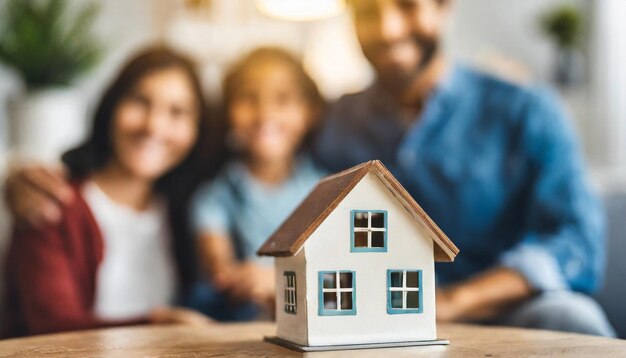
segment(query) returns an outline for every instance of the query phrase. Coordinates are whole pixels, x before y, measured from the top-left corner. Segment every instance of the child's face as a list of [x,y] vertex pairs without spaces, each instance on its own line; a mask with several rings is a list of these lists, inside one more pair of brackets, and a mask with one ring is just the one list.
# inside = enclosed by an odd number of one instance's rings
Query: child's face
[[250,159],[265,162],[291,159],[297,150],[307,132],[311,126],[312,116],[310,105],[305,98],[292,70],[285,65],[277,61],[266,60],[246,69],[242,76],[242,80],[234,94],[228,109],[229,118],[234,137],[238,145]]
[[112,142],[115,160],[126,170],[136,176],[150,180],[156,180],[182,161],[190,151],[197,138],[198,104],[189,79],[182,70],[173,68],[156,71],[144,77],[135,86],[117,105],[112,124]]

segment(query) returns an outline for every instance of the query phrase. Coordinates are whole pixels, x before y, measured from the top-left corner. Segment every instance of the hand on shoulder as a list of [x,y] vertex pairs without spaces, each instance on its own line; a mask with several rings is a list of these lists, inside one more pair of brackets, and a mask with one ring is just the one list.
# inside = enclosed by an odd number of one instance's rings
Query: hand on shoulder
[[66,170],[61,166],[30,165],[11,169],[5,185],[5,199],[8,207],[17,223],[38,227],[45,224],[54,224],[61,219],[63,205],[71,203],[74,197],[73,191],[66,178]]

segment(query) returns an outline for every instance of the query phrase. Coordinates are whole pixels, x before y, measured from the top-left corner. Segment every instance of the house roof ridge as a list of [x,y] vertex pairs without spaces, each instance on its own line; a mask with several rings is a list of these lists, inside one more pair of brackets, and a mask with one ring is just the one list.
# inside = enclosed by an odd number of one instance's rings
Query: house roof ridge
[[322,178],[318,184],[324,182],[335,179],[342,176],[347,175],[354,172],[362,169],[367,166],[371,166],[374,162],[381,162],[377,160],[370,160],[370,161],[362,163],[358,165],[344,170],[337,173],[332,174]]

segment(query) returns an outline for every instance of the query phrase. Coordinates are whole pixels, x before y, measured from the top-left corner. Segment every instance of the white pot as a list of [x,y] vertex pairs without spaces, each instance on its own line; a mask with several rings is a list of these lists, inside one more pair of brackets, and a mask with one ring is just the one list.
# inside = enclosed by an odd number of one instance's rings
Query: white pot
[[24,160],[35,160],[50,163],[58,161],[63,152],[77,145],[85,138],[86,130],[86,115],[87,109],[83,95],[74,89],[64,88],[52,88],[25,93],[21,96],[9,101],[9,143],[12,156]]

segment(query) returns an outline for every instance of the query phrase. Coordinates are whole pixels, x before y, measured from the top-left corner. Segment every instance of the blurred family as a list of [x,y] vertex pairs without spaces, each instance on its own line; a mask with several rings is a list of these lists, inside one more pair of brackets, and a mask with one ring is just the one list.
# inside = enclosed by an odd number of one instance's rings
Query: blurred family
[[563,110],[548,92],[504,81],[448,59],[440,47],[452,0],[349,0],[361,48],[377,74],[375,83],[363,92],[346,95],[326,109],[316,86],[297,59],[281,49],[257,49],[236,63],[224,79],[221,113],[207,116],[196,72],[189,60],[167,49],[150,49],[132,59],[105,93],[95,114],[92,134],[84,145],[64,155],[65,170],[33,166],[13,171],[7,183],[7,201],[17,220],[8,263],[8,293],[9,335],[20,335],[127,324],[172,322],[210,325],[208,316],[221,320],[241,320],[272,316],[275,282],[271,264],[255,257],[254,252],[326,172],[335,172],[371,159],[380,159],[462,251],[454,264],[437,264],[437,318],[441,321],[465,321],[569,331],[610,336],[614,334],[601,308],[588,295],[601,285],[604,262],[604,215],[586,180],[586,170],[580,150]]

